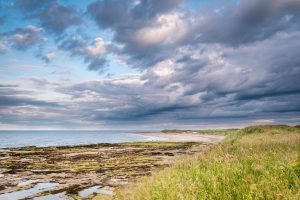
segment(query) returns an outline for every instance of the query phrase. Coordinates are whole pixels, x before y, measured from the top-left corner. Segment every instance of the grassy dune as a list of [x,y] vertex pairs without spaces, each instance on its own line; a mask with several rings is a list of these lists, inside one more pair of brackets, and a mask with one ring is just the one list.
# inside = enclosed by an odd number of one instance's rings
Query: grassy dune
[[128,188],[120,189],[114,199],[131,199],[138,200],[142,199],[149,200],[160,200],[201,199],[300,199],[300,127],[276,126],[260,126],[258,127],[250,127],[239,130],[232,130],[221,144],[215,146],[211,151],[193,156],[180,161],[172,166],[150,177],[143,178],[142,180]]

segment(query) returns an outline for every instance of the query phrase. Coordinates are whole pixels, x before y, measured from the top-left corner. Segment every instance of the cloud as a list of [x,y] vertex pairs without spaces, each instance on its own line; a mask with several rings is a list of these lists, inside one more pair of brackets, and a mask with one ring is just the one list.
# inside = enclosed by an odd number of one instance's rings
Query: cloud
[[109,29],[114,32],[113,42],[121,44],[122,48],[119,49],[119,53],[123,54],[133,66],[144,69],[164,60],[176,53],[175,50],[186,45],[209,44],[220,44],[234,47],[248,43],[264,40],[280,32],[289,31],[296,31],[300,29],[299,16],[300,6],[298,0],[274,1],[261,1],[257,0],[253,1],[249,1],[243,0],[238,3],[234,2],[224,4],[224,8],[208,8],[205,12],[196,7],[193,13],[185,10],[181,1],[164,1],[164,5],[160,7],[158,1],[139,1],[135,4],[130,1],[123,1],[120,3],[117,1],[107,1],[96,1],[88,6],[87,11],[93,18],[100,28]]
[[9,47],[5,44],[4,43],[0,43],[0,54],[7,53],[9,51]]
[[47,63],[51,62],[55,57],[55,53],[54,52],[50,52],[44,55],[42,55],[41,59]]
[[85,60],[83,61],[88,64],[88,69],[94,71],[101,71],[105,70],[106,65],[106,61],[105,57],[108,52],[107,51],[107,45],[102,38],[98,37],[94,39],[94,40],[90,45],[88,42],[87,38],[85,38],[79,35],[75,35],[62,41],[60,45],[59,46],[60,49],[70,52],[72,56],[76,56],[81,57]]
[[287,0],[283,1],[279,0],[271,0],[261,1],[257,0],[251,1],[243,0],[238,3],[233,3],[228,5],[223,9],[217,12],[211,10],[209,13],[204,15],[198,13],[198,24],[195,29],[196,33],[193,37],[198,42],[221,43],[229,45],[239,45],[245,43],[263,40],[281,31],[288,30],[299,30],[300,25],[299,20],[300,2],[296,0]]
[[38,43],[43,39],[41,35],[43,33],[43,29],[32,25],[30,25],[25,28],[19,28],[15,30],[12,37],[13,39],[13,46],[18,49],[23,50],[29,48]]
[[[123,48],[118,53],[129,57],[128,62],[144,70],[142,78],[149,87],[153,87],[157,91],[162,90],[164,95],[170,95],[172,91],[176,91],[178,102],[183,103],[188,99],[197,104],[199,115],[203,114],[216,116],[231,112],[234,107],[228,106],[228,111],[220,111],[227,108],[226,100],[238,107],[246,104],[250,101],[260,101],[257,99],[273,98],[281,99],[281,96],[290,95],[297,95],[299,91],[299,60],[297,54],[299,50],[299,15],[300,11],[299,2],[294,0],[280,1],[244,1],[227,4],[219,10],[210,9],[205,12],[194,12],[186,13],[178,10],[180,3],[168,4],[161,11],[154,2],[148,2],[144,1],[136,4],[125,2],[117,7],[117,12],[113,6],[116,2],[97,1],[88,7],[88,11],[100,27],[114,30],[114,42],[121,44]],[[103,9],[107,9],[120,14],[113,18],[97,13]],[[218,106],[203,108],[204,105],[215,101],[224,107],[220,110]],[[257,113],[263,112],[263,108],[256,108]],[[285,58],[286,52],[291,52]]]
[[[182,1],[174,0],[176,1],[167,0],[162,3],[161,1],[149,1],[145,0],[136,2],[130,1],[111,1],[106,0],[102,1],[97,1],[90,4],[87,9],[87,13],[93,18],[100,28],[109,29],[114,32],[114,42],[123,45],[118,51],[128,57],[133,66],[137,66],[143,68],[160,60],[166,53],[169,46],[170,45],[181,40],[185,33],[185,29],[187,29],[188,23],[181,18],[185,17],[177,11],[177,7],[181,5]],[[177,29],[176,33],[173,32]]]
[[[16,124],[20,125],[24,124],[25,125],[36,126],[44,124],[47,126],[62,125],[62,122],[56,122],[56,120],[60,119],[67,123],[68,120],[63,120],[66,109],[68,106],[61,101],[55,101],[59,99],[52,99],[48,97],[43,93],[54,88],[55,84],[53,86],[51,82],[44,79],[24,79],[19,81],[20,84],[16,85],[8,84],[0,84],[0,124],[12,124],[13,127],[16,127]],[[32,89],[28,88],[29,82],[35,86]],[[25,84],[28,87],[24,87]]]
[[6,85],[0,84],[0,88],[7,88],[14,87],[18,87],[18,85],[12,85],[4,84]]
[[9,96],[1,96],[0,101],[0,106],[6,106],[4,107],[11,106],[23,106],[27,105],[36,106],[57,106],[57,104],[48,102],[35,100],[28,98],[13,97]]
[[102,58],[97,58],[95,59],[94,59],[89,63],[88,68],[89,70],[94,71],[98,71],[99,73],[103,73],[106,69],[107,66],[106,63],[107,62],[106,59]]
[[39,0],[28,1],[18,0],[15,4],[16,8],[21,10],[27,18],[32,19],[36,19],[40,20],[40,22],[43,28],[48,31],[48,30],[56,34],[60,34],[64,32],[68,28],[72,26],[79,26],[82,22],[81,18],[75,9],[64,5],[59,4],[56,0],[49,0],[37,1]]
[[100,56],[106,53],[106,48],[105,43],[102,38],[98,37],[99,38],[95,38],[94,43],[95,41],[95,44],[94,48],[93,46],[87,46],[85,52],[86,50],[86,54],[90,57],[95,57]]
[[136,31],[135,36],[137,42],[146,48],[146,47],[154,45],[161,45],[164,43],[168,44],[171,43],[175,43],[179,41],[186,35],[188,27],[188,25],[181,17],[179,13],[173,13],[169,14],[165,14],[157,17],[153,25],[152,25],[148,27],[144,27]]
[[152,65],[143,71],[140,76],[121,79],[115,79],[104,81],[89,81],[62,88],[58,92],[70,95],[84,111],[87,120],[104,121],[133,121],[137,120],[148,121],[157,120],[161,122],[166,122],[213,119],[236,118],[265,118],[269,116],[277,118],[281,116],[299,115],[300,105],[297,100],[300,95],[300,84],[299,80],[300,72],[300,62],[298,54],[299,50],[300,32],[290,30],[286,32],[279,32],[262,41],[248,42],[238,47],[225,44],[185,44],[174,49],[172,54],[167,58]]
[[26,50],[46,40],[43,36],[43,34],[44,30],[42,28],[34,26],[35,25],[28,25],[27,27],[23,28],[16,28],[14,31],[3,33],[0,36],[2,40],[4,43],[1,44],[1,48],[4,52],[9,50],[8,44],[9,45],[19,50]]
[[128,0],[122,1],[121,2],[116,0],[106,0],[102,1],[96,1],[89,5],[87,9],[89,14],[95,19],[97,23],[101,28],[105,28],[116,27],[121,26],[123,23],[128,21],[128,16],[129,18],[127,11],[129,8],[129,2]]
[[[115,55],[129,65],[139,69],[138,74],[113,78],[74,82],[70,81],[52,83],[45,79],[31,79],[29,85],[35,90],[29,91],[2,86],[2,103],[6,110],[0,114],[4,118],[9,115],[11,120],[15,111],[25,112],[24,119],[38,119],[58,121],[74,124],[157,124],[194,124],[223,121],[247,121],[260,123],[271,122],[288,122],[293,118],[295,124],[300,115],[300,78],[300,23],[299,19],[300,7],[297,0],[231,1],[218,6],[204,7],[212,1],[191,9],[182,1],[164,1],[154,0],[128,1],[104,0],[91,3],[87,8],[86,12],[99,27],[101,34],[111,34],[111,41],[105,41],[100,37],[77,33],[72,35],[66,34],[56,41],[59,49],[69,52],[71,56],[82,59],[87,65],[87,69],[102,72],[109,67],[110,55]],[[26,49],[42,40],[42,32],[36,27],[30,31],[26,28],[4,35],[11,43],[2,43],[6,45]],[[43,10],[48,12],[53,5],[60,6],[55,0],[35,4],[35,13],[28,13],[29,6],[25,2],[19,9],[26,11],[26,16],[41,20],[43,27],[57,33],[62,33],[69,27],[78,25],[72,22],[70,26],[58,25],[61,29],[56,29],[54,24],[43,24],[47,20],[40,16]],[[48,63],[56,55],[50,52],[42,58]],[[36,116],[31,116],[27,107],[35,109]],[[20,34],[19,45],[15,40],[15,34]],[[28,92],[33,92],[36,96],[31,98]],[[50,94],[46,95],[42,92],[47,89]]]
[[39,100],[29,97],[29,96],[33,94],[31,91],[27,91],[22,89],[18,87],[15,87],[18,85],[1,85],[0,88],[0,106],[1,108],[6,107],[10,107],[10,106],[14,107],[23,106],[44,106],[46,107],[59,106],[59,104],[52,102]]

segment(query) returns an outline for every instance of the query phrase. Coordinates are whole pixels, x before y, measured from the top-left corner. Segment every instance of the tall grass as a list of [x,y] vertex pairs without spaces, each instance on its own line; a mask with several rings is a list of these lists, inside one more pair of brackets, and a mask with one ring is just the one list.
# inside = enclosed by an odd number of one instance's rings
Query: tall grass
[[215,146],[211,151],[191,157],[187,158],[168,168],[150,177],[143,178],[140,182],[133,185],[129,188],[120,190],[115,197],[115,199],[154,200],[171,200],[222,199],[300,199],[300,128],[284,126],[265,126],[261,127],[250,127],[239,130],[233,130],[221,144]]

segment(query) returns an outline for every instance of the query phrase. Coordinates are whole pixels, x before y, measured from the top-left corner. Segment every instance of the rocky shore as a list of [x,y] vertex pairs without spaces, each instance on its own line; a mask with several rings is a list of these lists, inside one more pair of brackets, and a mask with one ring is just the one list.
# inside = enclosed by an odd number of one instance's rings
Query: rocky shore
[[133,181],[140,177],[149,175],[154,171],[160,169],[169,165],[169,163],[183,155],[205,151],[214,143],[206,142],[137,142],[135,143],[102,144],[75,146],[51,147],[34,147],[12,148],[3,149],[0,153],[0,199],[71,199],[92,199],[96,194],[109,195],[113,195],[115,188]]

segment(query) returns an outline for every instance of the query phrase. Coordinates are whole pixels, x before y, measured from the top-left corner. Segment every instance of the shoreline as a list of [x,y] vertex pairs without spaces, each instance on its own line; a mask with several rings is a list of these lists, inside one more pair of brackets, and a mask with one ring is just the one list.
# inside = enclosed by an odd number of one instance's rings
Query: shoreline
[[47,147],[63,146],[86,145],[104,143],[120,143],[125,142],[148,141],[154,141],[155,139],[150,136],[132,134],[138,131],[107,131],[100,130],[98,131],[77,131],[73,132],[67,131],[39,131],[36,133],[33,131],[17,131],[13,136],[5,131],[0,131],[0,136],[2,139],[0,142],[0,149],[14,147],[24,147],[28,146]]
[[[48,147],[35,147],[31,146],[27,147],[6,148],[7,151],[0,151],[0,176],[3,180],[0,184],[0,199],[14,198],[14,195],[25,195],[21,197],[28,198],[49,195],[53,198],[63,193],[65,197],[60,199],[64,200],[68,198],[78,199],[82,191],[98,190],[95,193],[103,191],[107,195],[114,194],[115,187],[133,182],[138,178],[151,175],[155,171],[165,168],[182,156],[192,155],[198,152],[202,152],[206,151],[212,147],[214,143],[198,142],[183,142],[161,141],[151,141],[115,143],[104,143],[81,145],[75,145]],[[37,190],[37,193],[26,195],[22,193],[35,191],[37,187],[43,187],[50,184],[51,187],[42,192]],[[154,134],[162,137],[159,132]],[[92,193],[87,196],[95,195]]]
[[176,132],[165,133],[163,132],[133,132],[128,134],[131,134],[143,136],[148,136],[148,139],[139,141],[135,141],[115,142],[105,142],[95,143],[85,144],[63,145],[39,146],[34,145],[10,147],[6,147],[0,148],[0,153],[2,152],[6,152],[11,149],[16,149],[37,148],[60,148],[89,147],[98,146],[100,145],[105,146],[116,145],[120,144],[129,143],[152,142],[190,142],[201,143],[203,142],[208,143],[212,143],[214,144],[222,141],[226,136],[225,134],[214,134],[216,135],[208,134],[201,134],[190,132],[186,132],[184,131],[180,133]]
[[170,142],[200,142],[212,143],[214,144],[222,141],[226,136],[225,134],[201,134],[190,132],[184,132],[184,131],[180,133],[176,132],[165,133],[163,132],[142,132],[132,133],[142,135],[155,137],[159,140],[157,141]]

